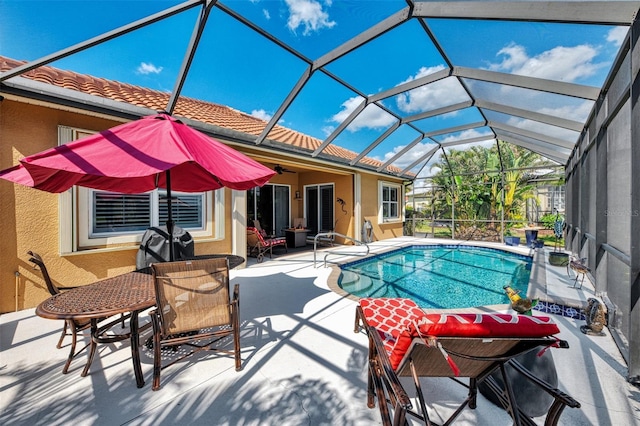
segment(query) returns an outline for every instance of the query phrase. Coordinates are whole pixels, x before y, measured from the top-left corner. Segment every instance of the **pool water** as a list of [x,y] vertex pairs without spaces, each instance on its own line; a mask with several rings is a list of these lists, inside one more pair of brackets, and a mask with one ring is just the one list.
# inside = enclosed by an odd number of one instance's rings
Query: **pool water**
[[423,308],[459,308],[510,303],[503,288],[506,284],[526,295],[530,276],[532,261],[531,257],[512,253],[496,249],[458,245],[440,246],[414,246],[343,265],[339,285],[344,291],[359,297],[396,297],[409,298]]

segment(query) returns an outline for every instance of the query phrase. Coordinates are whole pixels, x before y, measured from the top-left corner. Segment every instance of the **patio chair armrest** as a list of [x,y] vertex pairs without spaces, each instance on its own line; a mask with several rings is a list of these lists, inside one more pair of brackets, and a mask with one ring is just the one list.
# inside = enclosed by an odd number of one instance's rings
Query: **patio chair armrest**
[[545,420],[545,426],[550,426],[557,425],[560,417],[565,407],[580,408],[581,404],[569,395],[551,385],[545,381],[535,376],[519,362],[513,359],[508,362],[514,369],[528,380],[537,385],[542,390],[552,396],[554,400],[547,413]]
[[69,290],[75,289],[79,287],[80,286],[57,286],[58,290],[64,291]]
[[563,404],[573,408],[578,408],[581,406],[579,402],[567,394],[558,389],[553,387],[545,381],[534,375],[518,361],[512,358],[509,363],[515,370],[529,380],[534,383],[557,400],[561,401]]

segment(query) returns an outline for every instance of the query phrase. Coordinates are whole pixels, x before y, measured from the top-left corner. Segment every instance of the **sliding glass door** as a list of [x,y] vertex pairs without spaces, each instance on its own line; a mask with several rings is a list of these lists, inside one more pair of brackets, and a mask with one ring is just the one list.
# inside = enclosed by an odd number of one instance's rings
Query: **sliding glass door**
[[247,212],[248,226],[253,226],[253,220],[258,220],[265,231],[270,235],[274,234],[280,236],[285,235],[284,230],[290,226],[290,187],[286,185],[278,185],[268,184],[261,187],[257,187],[247,191],[248,197]]
[[305,215],[307,227],[310,231],[310,235],[314,235],[320,232],[324,232],[333,231],[335,226],[334,217],[334,184],[322,184],[316,185],[305,186]]

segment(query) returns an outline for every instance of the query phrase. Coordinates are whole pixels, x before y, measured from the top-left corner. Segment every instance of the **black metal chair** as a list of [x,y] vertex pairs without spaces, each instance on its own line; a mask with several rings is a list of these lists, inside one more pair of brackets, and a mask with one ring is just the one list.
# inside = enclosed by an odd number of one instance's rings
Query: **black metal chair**
[[[86,344],[83,348],[76,352],[77,337],[78,333],[91,328],[91,320],[81,321],[65,320],[62,332],[58,342],[56,346],[58,349],[62,348],[62,342],[67,335],[71,336],[71,344],[69,356],[63,368],[62,373],[66,374],[73,359],[80,353],[90,345]],[[35,252],[29,251],[26,253],[30,256],[29,261],[34,264],[34,269],[39,269],[42,275],[48,290],[52,296],[59,294],[63,291],[70,290],[77,287],[65,287],[57,286],[50,277],[49,273],[41,256]]]

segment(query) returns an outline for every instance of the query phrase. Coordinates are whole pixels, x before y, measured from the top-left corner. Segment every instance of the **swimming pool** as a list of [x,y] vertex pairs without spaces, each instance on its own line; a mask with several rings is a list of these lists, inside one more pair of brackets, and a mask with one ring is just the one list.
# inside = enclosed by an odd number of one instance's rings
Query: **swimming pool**
[[401,297],[413,299],[419,306],[426,308],[459,308],[510,303],[502,287],[508,285],[526,295],[532,264],[531,257],[496,249],[470,246],[448,245],[435,246],[413,246],[342,265],[338,285],[345,291],[357,297]]

